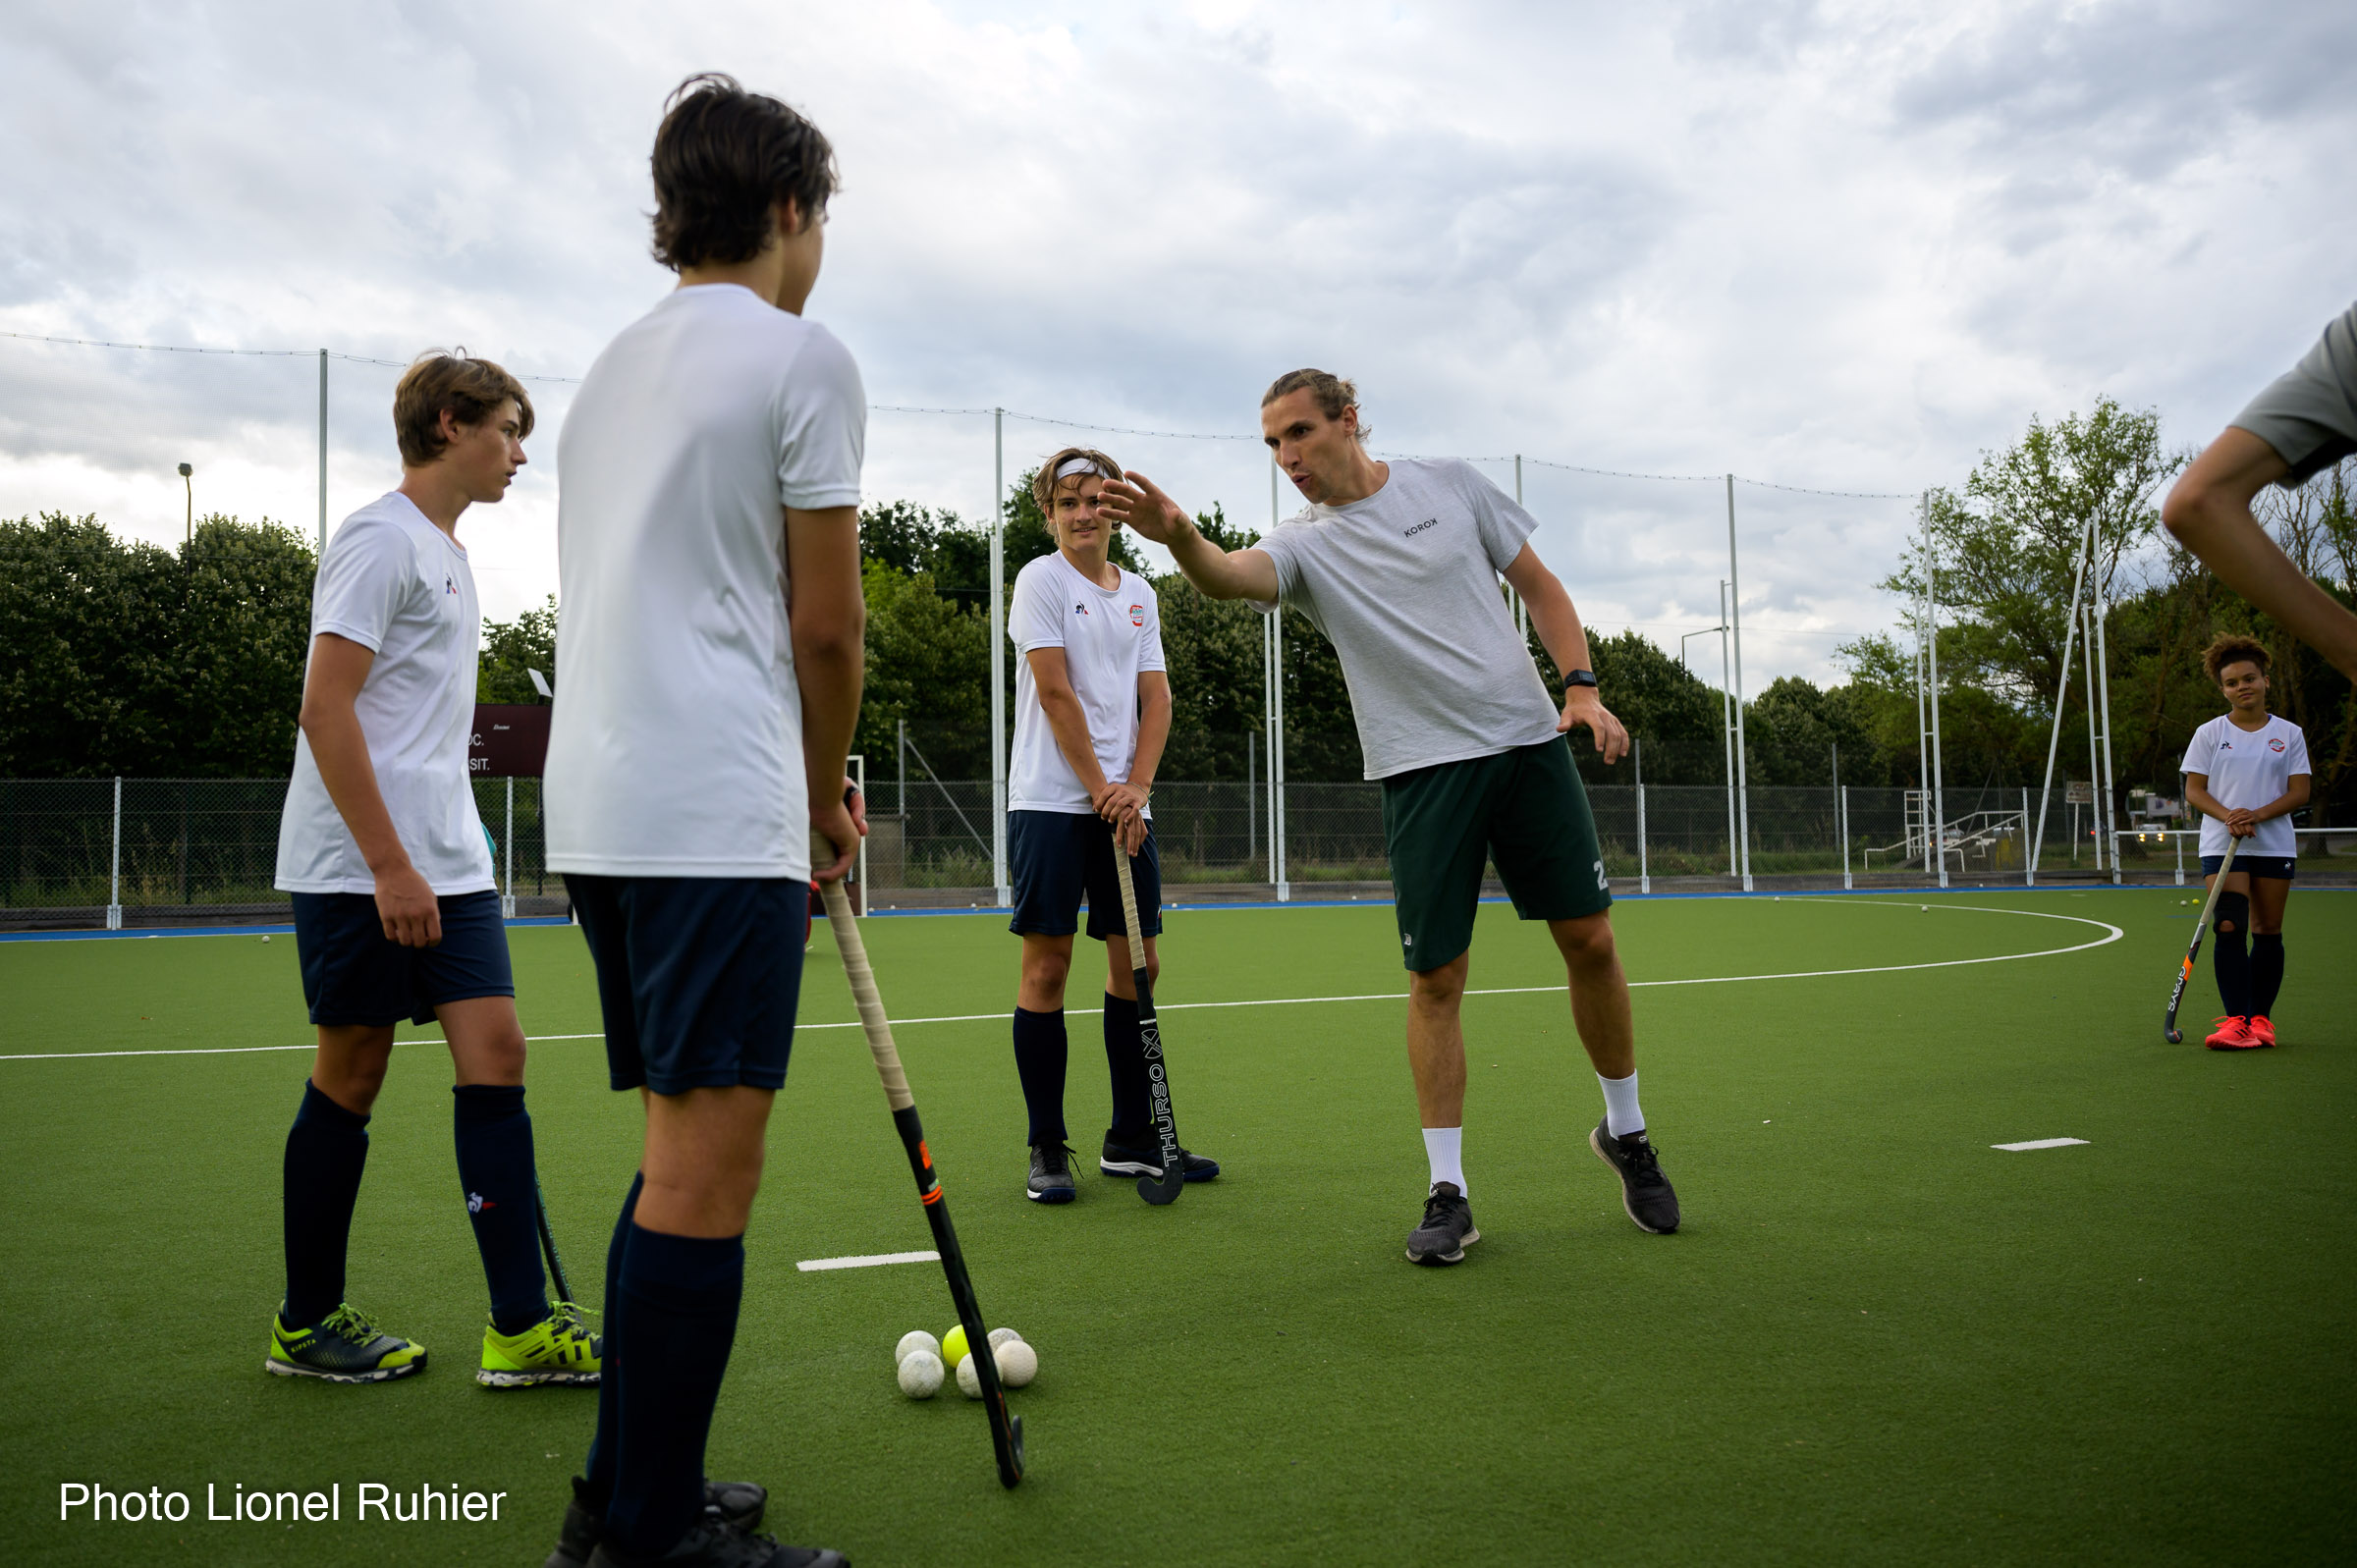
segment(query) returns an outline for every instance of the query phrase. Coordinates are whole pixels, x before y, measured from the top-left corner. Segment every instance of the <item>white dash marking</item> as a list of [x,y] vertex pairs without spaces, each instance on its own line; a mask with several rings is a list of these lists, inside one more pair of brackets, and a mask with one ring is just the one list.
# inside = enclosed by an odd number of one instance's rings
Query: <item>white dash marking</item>
[[1992,1145],[1993,1149],[2007,1152],[2023,1152],[2089,1144],[2089,1140],[2065,1137]]
[[796,1265],[797,1270],[803,1271],[817,1271],[939,1261],[938,1251],[925,1250],[886,1254],[800,1261]]

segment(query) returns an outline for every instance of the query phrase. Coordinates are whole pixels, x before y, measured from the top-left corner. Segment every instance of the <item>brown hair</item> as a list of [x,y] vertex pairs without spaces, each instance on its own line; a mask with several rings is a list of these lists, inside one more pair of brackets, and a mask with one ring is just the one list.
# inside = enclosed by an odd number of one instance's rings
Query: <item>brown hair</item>
[[2265,645],[2250,636],[2230,633],[2219,636],[2206,649],[2203,656],[2203,666],[2209,678],[2215,683],[2221,679],[2222,669],[2231,664],[2247,662],[2255,665],[2264,677],[2271,664],[2271,655]]
[[804,224],[821,220],[839,183],[831,143],[809,121],[778,99],[746,91],[727,74],[706,73],[688,78],[669,97],[650,160],[658,206],[653,218],[653,256],[675,270],[710,263],[739,263],[754,258],[769,239],[772,208],[792,200]]
[[429,350],[417,357],[400,379],[395,395],[393,414],[401,457],[408,466],[422,466],[440,459],[448,444],[440,429],[440,415],[447,410],[461,426],[476,426],[494,415],[503,402],[513,400],[518,406],[520,420],[519,439],[530,436],[536,418],[528,394],[517,378],[495,362],[469,357],[462,348],[452,351]]
[[[1108,480],[1121,478],[1123,470],[1113,459],[1100,451],[1075,447],[1067,447],[1043,460],[1034,474],[1031,485],[1033,497],[1044,516],[1052,521],[1053,514],[1052,502],[1058,483],[1056,472],[1067,462],[1074,459],[1085,459],[1095,465],[1100,476]],[[1085,476],[1072,475],[1075,480]]]
[[[1344,410],[1357,407],[1357,393],[1354,383],[1320,369],[1303,368],[1288,372],[1273,382],[1261,401],[1262,408],[1297,390],[1308,390],[1327,419],[1340,421]],[[1362,421],[1356,435],[1362,442],[1371,432]]]

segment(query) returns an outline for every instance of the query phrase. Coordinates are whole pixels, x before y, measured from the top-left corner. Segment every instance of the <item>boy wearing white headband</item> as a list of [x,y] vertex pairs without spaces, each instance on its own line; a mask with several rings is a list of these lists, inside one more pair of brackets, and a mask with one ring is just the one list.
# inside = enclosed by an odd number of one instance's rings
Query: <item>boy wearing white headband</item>
[[[1013,1029],[1014,1054],[1028,1111],[1031,1154],[1026,1195],[1033,1201],[1060,1205],[1076,1197],[1062,1109],[1068,1057],[1063,997],[1083,894],[1089,907],[1088,935],[1106,945],[1108,966],[1102,1026],[1112,1085],[1112,1119],[1098,1163],[1106,1175],[1162,1175],[1162,1157],[1153,1130],[1125,924],[1113,856],[1117,845],[1130,856],[1149,979],[1158,978],[1159,868],[1147,801],[1170,729],[1172,709],[1155,593],[1144,579],[1110,561],[1114,522],[1099,511],[1099,493],[1122,468],[1102,452],[1067,447],[1040,464],[1032,489],[1059,549],[1026,565],[1016,576],[1007,629],[1018,652],[1015,729],[1010,777],[1008,837],[1014,905],[1010,929],[1022,937],[1021,970]],[[1183,1152],[1185,1180],[1216,1177],[1218,1163]]]

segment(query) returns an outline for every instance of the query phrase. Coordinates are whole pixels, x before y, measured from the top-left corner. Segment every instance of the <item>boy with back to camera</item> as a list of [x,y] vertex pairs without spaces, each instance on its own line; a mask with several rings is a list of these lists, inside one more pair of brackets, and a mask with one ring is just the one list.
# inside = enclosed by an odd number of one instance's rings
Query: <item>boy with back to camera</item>
[[272,1325],[268,1371],[346,1383],[389,1380],[423,1371],[426,1349],[382,1329],[343,1298],[349,1231],[369,1145],[367,1127],[402,1019],[440,1023],[455,1066],[454,1123],[461,1187],[492,1294],[477,1379],[490,1386],[598,1382],[603,1349],[570,1303],[547,1303],[537,1247],[535,1160],[523,1085],[525,1058],[495,878],[468,773],[481,616],[458,521],[470,505],[500,502],[519,467],[534,421],[528,395],[502,367],[459,353],[422,355],[401,378],[393,411],[404,466],[401,486],[347,517],[328,544],[318,568],[295,767],[284,808],[275,886],[292,893],[304,993],[319,1045],[285,1153],[286,1297]]
[[685,81],[669,102],[653,147],[655,255],[679,274],[679,286],[605,348],[585,377],[560,439],[560,638],[547,780],[549,865],[563,873],[596,969],[612,1088],[639,1092],[645,1114],[640,1162],[612,1233],[605,1279],[609,1359],[594,1438],[549,1563],[554,1568],[841,1568],[841,1555],[753,1535],[768,1495],[758,1486],[706,1482],[703,1455],[736,1332],[744,1280],[744,1233],[762,1175],[767,1122],[792,1051],[811,884],[845,876],[860,834],[844,773],[862,689],[863,606],[856,519],[866,406],[856,365],[840,341],[801,314],[820,271],[834,153],[818,128],[783,103],[709,74]]

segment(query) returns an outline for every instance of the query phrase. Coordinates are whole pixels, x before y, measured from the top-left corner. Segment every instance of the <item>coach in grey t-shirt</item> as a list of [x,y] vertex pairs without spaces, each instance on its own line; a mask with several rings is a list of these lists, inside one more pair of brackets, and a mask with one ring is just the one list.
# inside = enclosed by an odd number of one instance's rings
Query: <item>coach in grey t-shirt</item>
[[[1565,962],[1575,1026],[1600,1081],[1607,1113],[1589,1135],[1590,1148],[1621,1180],[1624,1209],[1641,1229],[1674,1231],[1679,1209],[1648,1137],[1639,1104],[1629,999],[1608,916],[1611,897],[1593,820],[1563,734],[1584,726],[1608,764],[1627,750],[1627,735],[1597,693],[1586,637],[1568,594],[1529,546],[1532,518],[1462,461],[1373,459],[1364,448],[1353,387],[1322,370],[1281,376],[1262,401],[1262,430],[1272,452],[1310,506],[1249,549],[1225,553],[1205,539],[1185,511],[1138,473],[1103,488],[1101,509],[1171,551],[1184,575],[1209,597],[1296,607],[1334,643],[1347,680],[1368,778],[1380,781],[1402,960],[1411,973],[1407,1038],[1431,1177],[1423,1219],[1408,1238],[1406,1257],[1422,1265],[1455,1265],[1481,1234],[1472,1224],[1462,1159],[1465,1054],[1459,1011],[1485,863],[1494,863],[1521,919],[1545,921]],[[1567,685],[1560,715],[1507,612],[1500,577],[1516,590]]]
[[1536,520],[1464,462],[1453,460],[1396,460],[1382,488],[1364,499],[1337,506],[1314,503],[1257,543],[1276,568],[1281,599],[1303,613],[1334,644],[1345,674],[1368,780],[1553,740],[1559,732],[1557,709],[1505,607],[1498,579],[1523,551]]
[[2357,620],[2294,566],[2261,527],[2250,511],[2251,500],[2270,482],[2291,487],[2357,453],[2357,305],[2328,324],[2321,339],[2293,369],[2263,390],[2186,470],[2164,504],[2163,520],[2176,537],[2221,579],[2316,648],[2352,680],[2357,680]]

